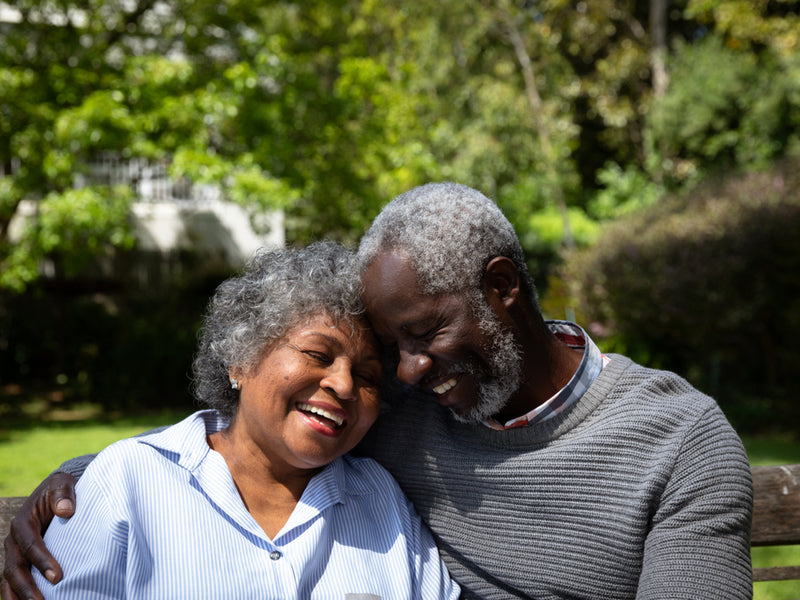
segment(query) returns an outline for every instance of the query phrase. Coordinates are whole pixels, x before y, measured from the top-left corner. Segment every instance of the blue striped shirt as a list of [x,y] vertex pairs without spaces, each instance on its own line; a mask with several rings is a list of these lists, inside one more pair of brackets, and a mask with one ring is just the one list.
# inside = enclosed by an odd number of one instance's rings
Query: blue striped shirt
[[63,567],[64,579],[53,587],[33,568],[35,580],[46,598],[86,599],[91,598],[248,598],[377,600],[383,598],[458,598],[459,589],[446,572],[431,535],[393,478],[373,460],[346,456],[336,460],[311,480],[285,526],[271,541],[245,508],[223,457],[208,447],[206,436],[226,426],[214,411],[202,411],[161,432],[115,443],[97,456],[77,485],[77,513],[69,520],[55,518],[44,538],[49,549]]

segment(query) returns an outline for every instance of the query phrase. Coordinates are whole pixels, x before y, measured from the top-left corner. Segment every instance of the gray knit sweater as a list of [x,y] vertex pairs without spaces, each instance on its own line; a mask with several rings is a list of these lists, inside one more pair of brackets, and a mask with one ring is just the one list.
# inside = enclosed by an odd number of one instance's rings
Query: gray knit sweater
[[611,361],[578,403],[560,415],[536,425],[499,432],[480,425],[457,424],[448,412],[429,400],[410,399],[380,417],[366,447],[396,478],[434,533],[445,561],[468,598],[512,598],[610,600],[743,599],[752,597],[749,531],[752,512],[752,486],[748,461],[741,442],[715,402],[672,373],[643,368],[623,356],[611,355]]

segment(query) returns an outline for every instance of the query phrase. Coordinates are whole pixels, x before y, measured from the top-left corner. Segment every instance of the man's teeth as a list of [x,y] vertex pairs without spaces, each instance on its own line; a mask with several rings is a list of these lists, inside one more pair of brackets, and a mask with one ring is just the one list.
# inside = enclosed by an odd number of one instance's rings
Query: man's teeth
[[433,388],[434,392],[439,395],[443,394],[451,389],[455,386],[457,382],[456,378],[451,378],[451,379]]
[[335,422],[337,426],[341,426],[344,422],[344,419],[325,410],[309,404],[302,403],[298,404],[298,409],[305,412],[309,412],[320,416]]

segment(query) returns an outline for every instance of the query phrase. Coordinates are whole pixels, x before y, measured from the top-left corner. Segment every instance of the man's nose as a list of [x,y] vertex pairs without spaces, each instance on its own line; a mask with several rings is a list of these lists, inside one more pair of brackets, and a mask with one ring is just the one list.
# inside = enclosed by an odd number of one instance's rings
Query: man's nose
[[397,369],[397,376],[400,381],[409,385],[417,385],[430,370],[432,366],[432,359],[427,354],[417,351],[410,352],[401,350]]

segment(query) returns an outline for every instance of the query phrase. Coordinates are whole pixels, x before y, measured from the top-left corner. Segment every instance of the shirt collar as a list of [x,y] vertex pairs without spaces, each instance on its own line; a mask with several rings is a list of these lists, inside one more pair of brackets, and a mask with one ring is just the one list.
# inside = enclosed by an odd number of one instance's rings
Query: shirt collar
[[[136,439],[140,442],[154,447],[164,456],[192,473],[197,477],[201,477],[202,465],[211,451],[207,441],[207,436],[228,427],[228,421],[215,410],[203,410],[192,414],[180,422],[157,433],[146,435]],[[368,479],[355,470],[347,469],[345,463],[349,459],[346,454],[343,460],[335,460],[324,468],[309,484],[309,493],[302,498],[318,508],[325,504],[345,502],[347,496],[359,496],[375,493],[375,489]]]
[[568,321],[550,320],[545,322],[552,333],[571,348],[583,350],[582,360],[569,382],[560,390],[549,399],[529,412],[502,424],[491,418],[484,421],[485,425],[496,430],[501,430],[525,426],[546,420],[560,413],[577,402],[596,378],[609,359],[602,354],[594,342],[579,325]]

